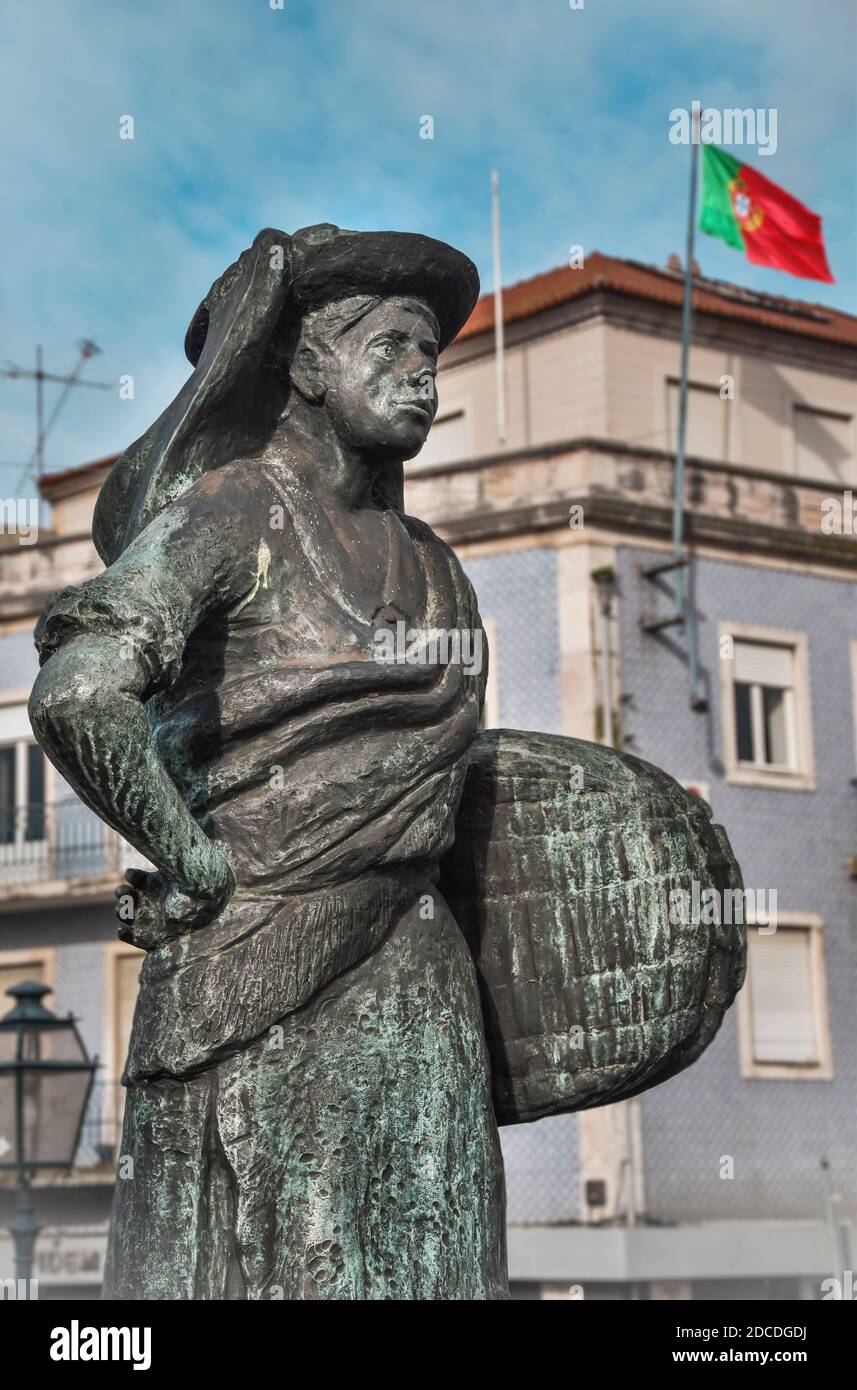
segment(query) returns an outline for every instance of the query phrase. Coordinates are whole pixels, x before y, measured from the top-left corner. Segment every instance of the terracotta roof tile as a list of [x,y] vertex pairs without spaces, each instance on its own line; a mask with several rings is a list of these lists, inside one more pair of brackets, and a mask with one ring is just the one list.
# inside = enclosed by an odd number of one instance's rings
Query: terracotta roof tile
[[45,495],[49,494],[54,484],[61,484],[113,464],[120,455],[117,453],[59,471],[51,472],[43,475],[39,482],[40,489]]
[[[601,288],[626,296],[679,307],[683,298],[683,273],[660,268],[595,252],[587,257],[584,269],[556,268],[503,289],[504,322],[510,324],[545,311]],[[857,348],[857,317],[817,304],[789,298],[756,293],[730,283],[696,277],[693,298],[694,311],[738,321],[747,322]],[[494,329],[494,296],[483,295],[455,341],[462,341]]]

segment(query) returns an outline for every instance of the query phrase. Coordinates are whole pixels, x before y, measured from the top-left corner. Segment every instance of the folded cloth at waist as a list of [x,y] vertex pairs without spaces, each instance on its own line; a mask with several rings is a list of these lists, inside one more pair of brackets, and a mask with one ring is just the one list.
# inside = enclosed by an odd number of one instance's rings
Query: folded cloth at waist
[[162,1076],[186,1077],[241,1049],[287,1014],[301,1007],[322,987],[376,949],[404,911],[423,894],[432,891],[439,873],[433,861],[370,872],[337,888],[271,899],[235,896],[211,925],[169,941],[149,952],[143,964],[124,1081],[131,1086]]

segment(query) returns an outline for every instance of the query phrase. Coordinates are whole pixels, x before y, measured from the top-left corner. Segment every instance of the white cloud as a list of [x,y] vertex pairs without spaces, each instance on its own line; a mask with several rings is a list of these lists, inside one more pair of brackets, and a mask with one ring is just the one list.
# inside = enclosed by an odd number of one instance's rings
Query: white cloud
[[[135,374],[135,401],[80,390],[70,401],[48,452],[51,466],[65,466],[121,447],[150,424],[187,373],[180,345],[188,318],[211,281],[264,224],[295,228],[322,219],[354,226],[409,226],[451,239],[473,255],[490,285],[489,169],[495,162],[502,171],[506,275],[510,280],[564,261],[571,242],[656,261],[683,246],[686,152],[667,143],[668,111],[697,97],[715,105],[778,105],[781,149],[764,170],[825,214],[840,283],[827,297],[842,305],[853,280],[855,102],[852,64],[855,11],[849,0],[755,0],[688,6],[681,0],[592,0],[575,12],[561,0],[436,0],[429,6],[404,7],[392,0],[328,0],[271,11],[264,0],[182,0],[182,4],[50,0],[5,11],[0,32],[5,52],[3,187],[16,192],[4,209],[4,327],[0,357],[30,359],[36,341],[43,341],[51,370],[66,370],[81,336],[93,335],[105,350],[88,371],[115,381],[125,371]],[[4,458],[23,458],[33,443],[32,389],[3,381]],[[699,255],[710,272],[819,299],[828,292],[747,268],[741,258],[706,239]],[[418,120],[426,112],[436,117],[436,140],[419,141]],[[135,116],[135,141],[119,141],[117,124],[124,113]]]

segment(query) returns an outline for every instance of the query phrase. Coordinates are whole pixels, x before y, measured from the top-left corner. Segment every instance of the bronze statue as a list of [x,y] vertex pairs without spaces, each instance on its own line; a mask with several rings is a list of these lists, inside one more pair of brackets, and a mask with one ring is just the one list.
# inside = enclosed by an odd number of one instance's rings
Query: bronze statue
[[666,891],[677,880],[737,885],[737,868],[703,804],[636,758],[563,738],[479,731],[488,659],[474,593],[451,549],[403,510],[403,463],[421,449],[435,413],[437,357],[469,316],[479,292],[475,266],[453,248],[417,234],[347,232],[326,224],[290,235],[266,229],[214,285],[192,321],[185,346],[195,371],[165,414],[115,465],[98,499],[93,530],[105,573],[49,600],[36,634],[43,665],[30,704],[39,742],[85,802],[158,867],[154,875],[130,870],[119,894],[120,935],[146,950],[127,1064],[123,1156],[133,1161],[117,1185],[105,1295],[115,1299],[506,1299],[503,1173],[497,1126],[628,1096],[685,1066],[710,1040],[741,979],[743,944],[738,929],[671,926]]

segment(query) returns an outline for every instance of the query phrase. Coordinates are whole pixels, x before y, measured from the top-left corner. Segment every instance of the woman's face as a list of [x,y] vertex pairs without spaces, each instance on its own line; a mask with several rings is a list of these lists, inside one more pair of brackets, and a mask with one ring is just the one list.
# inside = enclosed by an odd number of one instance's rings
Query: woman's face
[[350,448],[395,459],[410,459],[422,448],[438,407],[435,384],[438,350],[437,329],[433,315],[419,300],[387,297],[334,340],[326,355],[322,373],[325,390],[324,405],[338,438]]

